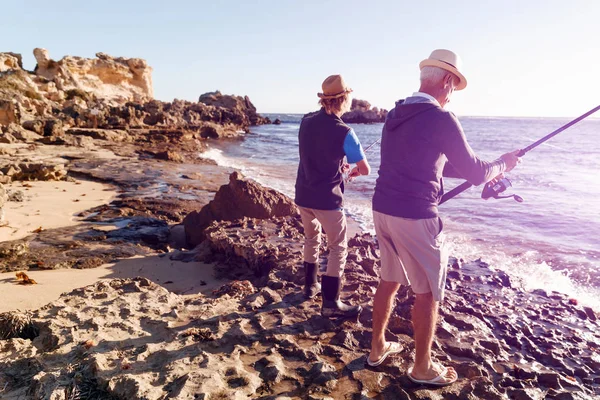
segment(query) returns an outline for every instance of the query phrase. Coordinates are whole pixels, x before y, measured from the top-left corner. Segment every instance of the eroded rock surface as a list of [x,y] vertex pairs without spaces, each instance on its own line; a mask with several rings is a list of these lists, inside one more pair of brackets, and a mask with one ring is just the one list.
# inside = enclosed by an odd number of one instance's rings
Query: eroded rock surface
[[[156,126],[183,129],[196,133],[201,138],[239,137],[249,130],[249,126],[270,123],[269,119],[259,115],[249,98],[222,94],[218,91],[201,95],[199,102],[190,102],[176,99],[172,102],[164,102],[153,99],[152,69],[144,59],[115,57],[99,52],[93,59],[71,56],[55,61],[51,59],[47,50],[38,48],[33,51],[38,63],[34,72],[24,70],[19,56],[12,53],[0,53],[0,126],[16,124],[39,134],[44,134],[39,126],[54,120],[64,128],[143,129]],[[7,142],[12,139],[5,132],[0,141]],[[44,136],[57,136],[47,132]]]
[[281,217],[297,213],[297,208],[291,199],[281,193],[248,180],[243,179],[238,172],[233,172],[230,176],[230,181],[228,185],[223,185],[215,195],[215,199],[198,211],[193,212],[186,217],[183,222],[185,228],[188,245],[194,247],[203,241],[205,237],[204,230],[211,222],[224,220],[231,221],[247,217],[264,219],[272,217]]
[[57,62],[51,59],[47,50],[40,48],[35,48],[34,53],[37,63],[35,71],[36,75],[44,78],[55,84],[57,88],[63,91],[78,90],[89,93],[97,97],[120,103],[124,103],[128,101],[143,102],[153,99],[152,69],[143,59],[135,58],[112,57],[104,53],[97,53],[96,58],[88,59],[80,57],[66,56]]
[[565,296],[555,293],[529,293],[503,278],[503,273],[482,263],[465,263],[449,272],[447,299],[442,306],[434,352],[436,359],[457,369],[461,379],[449,387],[432,390],[413,384],[405,376],[414,354],[410,319],[412,298],[409,289],[403,288],[398,295],[387,337],[404,345],[403,353],[391,357],[378,369],[365,366],[371,340],[372,300],[378,281],[377,249],[372,237],[363,234],[350,241],[344,299],[367,306],[357,320],[330,320],[319,316],[320,300],[304,301],[302,294],[301,248],[297,242],[302,229],[296,217],[214,222],[208,230],[209,252],[203,252],[202,257],[220,261],[226,274],[236,275],[235,270],[251,269],[250,281],[239,278],[208,296],[179,296],[145,279],[108,280],[65,294],[57,301],[31,314],[31,322],[39,333],[32,341],[16,338],[0,341],[0,383],[6,384],[7,392],[27,389],[69,394],[85,389],[104,394],[105,398],[214,398],[321,398],[490,399],[521,398],[562,398],[593,399],[600,395],[598,346],[600,338],[597,321],[584,316],[583,308],[572,304]]

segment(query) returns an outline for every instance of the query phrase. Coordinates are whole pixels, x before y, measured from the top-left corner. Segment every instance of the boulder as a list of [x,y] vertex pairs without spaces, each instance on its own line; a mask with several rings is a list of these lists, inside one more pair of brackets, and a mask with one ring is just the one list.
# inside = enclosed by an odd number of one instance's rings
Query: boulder
[[350,111],[342,115],[342,120],[347,123],[378,123],[385,122],[388,111],[383,109],[379,110],[378,108],[371,108],[371,104],[366,100],[353,99]]
[[228,110],[227,112],[223,111],[222,114],[227,119],[231,119],[235,122],[242,125],[258,125],[270,123],[270,119],[260,116],[257,112],[256,108],[247,96],[242,97],[240,96],[224,95],[219,91],[202,94],[199,98],[199,103],[214,106],[224,110]]
[[229,184],[221,186],[213,200],[199,211],[195,211],[187,215],[183,221],[188,245],[193,248],[205,239],[204,230],[212,221],[232,221],[246,217],[261,219],[267,219],[273,217],[282,217],[297,213],[297,208],[290,198],[272,189],[264,187],[256,182],[241,179],[239,172],[232,172]]
[[45,123],[41,120],[27,120],[22,123],[22,127],[25,129],[35,133],[41,136],[44,132]]

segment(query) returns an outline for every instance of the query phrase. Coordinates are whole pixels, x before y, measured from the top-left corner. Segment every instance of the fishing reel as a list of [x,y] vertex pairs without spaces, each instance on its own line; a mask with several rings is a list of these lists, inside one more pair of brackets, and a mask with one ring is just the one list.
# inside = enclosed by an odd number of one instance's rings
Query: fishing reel
[[485,185],[482,191],[481,197],[486,200],[490,198],[500,199],[509,198],[514,198],[514,200],[520,203],[524,202],[523,198],[515,194],[509,195],[499,195],[512,186],[511,182],[507,177],[503,177],[497,180],[493,180],[485,184]]

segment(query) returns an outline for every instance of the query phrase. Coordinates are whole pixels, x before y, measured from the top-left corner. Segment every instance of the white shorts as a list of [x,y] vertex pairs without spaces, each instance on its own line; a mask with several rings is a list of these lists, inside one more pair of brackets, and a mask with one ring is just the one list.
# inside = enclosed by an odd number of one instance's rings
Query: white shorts
[[373,212],[374,223],[381,256],[381,276],[383,280],[412,286],[413,293],[422,294],[431,292],[435,300],[439,301],[443,300],[447,272],[448,252],[444,245],[445,236],[441,218],[421,219],[410,219],[392,216],[374,211]]

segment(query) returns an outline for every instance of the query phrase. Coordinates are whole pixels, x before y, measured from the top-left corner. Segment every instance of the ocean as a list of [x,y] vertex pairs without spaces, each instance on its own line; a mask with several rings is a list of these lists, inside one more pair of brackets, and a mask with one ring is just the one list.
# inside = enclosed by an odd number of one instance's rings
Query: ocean
[[[453,256],[469,261],[480,259],[521,279],[526,289],[541,289],[563,292],[585,304],[600,309],[600,120],[588,118],[525,155],[521,164],[507,175],[514,185],[503,194],[517,194],[525,200],[522,204],[510,199],[481,199],[482,186],[472,188],[440,206],[440,214],[444,220],[447,242]],[[229,143],[213,142],[212,146],[202,157],[212,159],[220,165],[237,168],[244,174],[293,198],[298,161],[298,131],[301,114],[268,115],[272,119],[279,118],[283,124],[255,126],[242,142]],[[546,118],[459,117],[471,146],[482,159],[491,160],[506,152],[523,148],[565,124],[570,119]],[[367,231],[372,231],[371,201],[380,161],[380,147],[376,144],[366,153],[373,172],[346,185],[345,206],[347,213]],[[383,124],[351,125],[365,148],[380,138]],[[445,179],[445,191],[463,182],[455,179]]]

